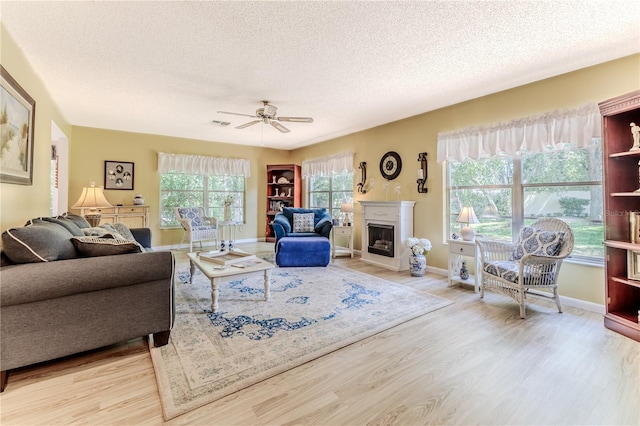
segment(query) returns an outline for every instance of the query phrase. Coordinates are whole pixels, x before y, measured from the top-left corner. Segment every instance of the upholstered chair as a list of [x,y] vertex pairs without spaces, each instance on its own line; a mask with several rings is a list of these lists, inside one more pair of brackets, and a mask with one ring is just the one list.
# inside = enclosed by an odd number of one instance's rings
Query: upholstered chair
[[272,226],[276,237],[276,247],[279,240],[284,237],[300,237],[321,236],[329,238],[332,227],[332,218],[325,208],[311,209],[284,207],[282,212],[276,215]]

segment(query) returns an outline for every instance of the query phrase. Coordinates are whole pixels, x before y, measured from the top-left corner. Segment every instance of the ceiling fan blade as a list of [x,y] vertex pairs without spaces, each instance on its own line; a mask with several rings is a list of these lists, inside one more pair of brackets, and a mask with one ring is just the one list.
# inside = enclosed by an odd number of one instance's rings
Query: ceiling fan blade
[[287,133],[291,131],[276,121],[270,121],[270,124],[275,128],[281,132],[283,133]]
[[309,123],[313,123],[313,118],[309,117],[278,117],[277,119],[278,121],[289,122]]
[[217,111],[217,113],[228,114],[233,115],[244,116],[254,118],[258,118],[257,116],[253,115],[238,113],[222,111]]
[[261,122],[261,120],[256,120],[249,122],[236,127],[236,129],[243,129],[250,126]]

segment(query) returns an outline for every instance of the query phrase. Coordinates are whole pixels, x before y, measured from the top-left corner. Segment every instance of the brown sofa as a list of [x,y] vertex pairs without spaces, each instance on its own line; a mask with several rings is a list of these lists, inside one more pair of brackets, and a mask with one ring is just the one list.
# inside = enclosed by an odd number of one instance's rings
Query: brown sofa
[[[138,248],[124,254],[103,255],[104,247],[93,253],[73,246],[87,238],[73,235],[76,231],[64,233],[59,223],[45,224],[41,221],[30,221],[28,229],[15,228],[5,231],[2,236],[3,243],[2,264],[0,271],[0,348],[1,390],[5,388],[8,370],[152,334],[155,346],[162,346],[168,342],[174,318],[174,285],[173,281],[175,261],[172,253],[168,251],[155,252]],[[146,229],[131,230],[133,236],[150,246],[150,231]],[[118,245],[117,250],[122,251],[125,243],[99,241],[94,237],[97,246]],[[38,262],[16,263],[31,260],[33,256]],[[29,250],[21,251],[24,244],[28,245]],[[139,245],[135,239],[130,245]],[[66,244],[65,239],[75,241]]]

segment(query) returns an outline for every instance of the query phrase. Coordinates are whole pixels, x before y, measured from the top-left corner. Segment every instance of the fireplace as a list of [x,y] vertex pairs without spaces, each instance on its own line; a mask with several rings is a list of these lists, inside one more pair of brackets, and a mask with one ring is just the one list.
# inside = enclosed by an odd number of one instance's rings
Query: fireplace
[[367,233],[369,237],[369,242],[367,250],[370,253],[376,254],[393,258],[394,256],[394,225],[389,225],[373,223],[369,223]]
[[361,259],[366,262],[397,271],[407,270],[409,266],[409,250],[405,243],[408,238],[413,236],[413,210],[415,201],[360,201],[362,208],[362,244]]

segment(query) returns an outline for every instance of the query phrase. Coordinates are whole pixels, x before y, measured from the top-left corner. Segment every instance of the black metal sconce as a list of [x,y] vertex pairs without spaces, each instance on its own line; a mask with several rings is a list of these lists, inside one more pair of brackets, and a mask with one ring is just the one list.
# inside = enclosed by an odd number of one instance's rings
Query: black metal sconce
[[429,188],[425,188],[427,177],[427,152],[422,152],[424,153],[419,153],[418,158],[419,163],[420,161],[420,167],[418,170],[417,189],[418,193],[427,193]]
[[359,165],[359,169],[361,169],[361,177],[360,181],[357,185],[358,189],[357,189],[359,193],[366,193],[366,189],[364,187],[366,183],[366,162],[360,162]]

